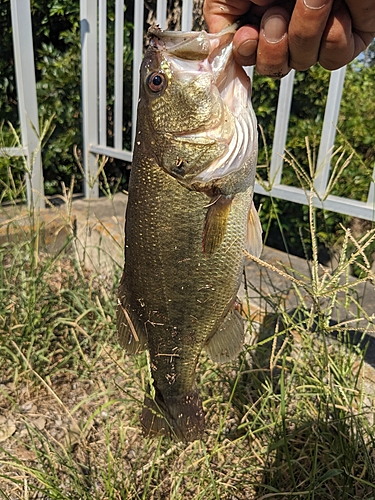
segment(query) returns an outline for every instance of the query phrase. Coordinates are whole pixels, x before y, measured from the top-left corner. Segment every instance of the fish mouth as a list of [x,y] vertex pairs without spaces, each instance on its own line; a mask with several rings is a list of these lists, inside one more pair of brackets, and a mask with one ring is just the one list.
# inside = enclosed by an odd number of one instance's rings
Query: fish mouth
[[177,67],[182,66],[188,61],[196,61],[204,64],[197,66],[198,71],[207,70],[212,74],[214,84],[218,86],[225,72],[226,66],[231,63],[232,55],[232,46],[231,42],[238,25],[236,23],[216,34],[207,33],[206,31],[194,32],[183,32],[167,31],[163,30],[157,26],[151,26],[148,30],[148,36],[150,39],[150,45],[170,57],[181,59],[180,63],[174,59],[173,62]]
[[243,68],[236,63],[233,56],[232,44],[233,36],[240,24],[236,23],[230,26],[219,33],[196,32],[192,31],[185,32],[165,31],[156,26],[149,27],[148,33],[150,44],[161,57],[166,60],[173,74],[182,80],[194,79],[194,74],[198,78],[204,73],[209,74],[211,79],[212,91],[219,93],[222,103],[222,111],[218,116],[214,117],[208,126],[204,125],[194,131],[173,133],[174,139],[179,142],[189,142],[197,144],[208,144],[216,142],[223,145],[222,154],[204,169],[189,180],[189,184],[211,182],[216,179],[220,179],[239,170],[242,166],[253,154],[257,147],[257,132],[256,119],[250,102],[251,82]]
[[150,39],[150,44],[161,50],[165,50],[170,54],[185,60],[193,60],[197,61],[204,60],[209,55],[210,51],[209,35],[205,32],[183,32],[165,31],[157,26],[151,26],[148,30],[148,36]]
[[202,60],[211,55],[219,46],[228,45],[228,41],[232,39],[234,34],[239,26],[239,23],[234,23],[220,32],[212,34],[205,31],[185,31],[187,32],[162,30],[159,26],[151,26],[148,30],[147,34],[150,39],[150,44],[163,44],[163,48],[171,54],[189,60]]
[[234,24],[217,34],[211,34],[204,31],[198,32],[181,32],[165,31],[156,26],[150,27],[148,33],[151,45],[170,62],[174,74],[178,73],[182,79],[187,72],[191,76],[195,74],[199,77],[204,72],[211,75],[211,85],[217,89],[223,103],[223,112],[211,122],[209,128],[202,127],[188,133],[182,132],[172,134],[177,141],[189,141],[197,143],[220,143],[225,146],[223,154],[191,180],[192,184],[196,182],[203,183],[222,178],[238,170],[257,148],[257,129],[255,116],[250,103],[251,81],[241,66],[234,61],[232,47],[233,36],[240,24]]

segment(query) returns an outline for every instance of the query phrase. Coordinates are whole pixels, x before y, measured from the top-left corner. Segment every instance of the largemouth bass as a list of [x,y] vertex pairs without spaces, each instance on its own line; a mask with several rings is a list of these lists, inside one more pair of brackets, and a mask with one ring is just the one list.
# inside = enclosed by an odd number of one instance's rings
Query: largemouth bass
[[169,435],[188,442],[200,438],[204,430],[204,414],[196,386],[196,364],[203,348],[216,363],[233,359],[243,349],[244,323],[236,297],[241,280],[244,261],[244,248],[259,256],[262,245],[260,223],[252,202],[257,156],[257,133],[255,116],[249,99],[250,81],[243,69],[234,62],[231,43],[235,27],[217,34],[203,32],[168,32],[152,26],[149,30],[150,43],[141,66],[140,97],[138,107],[136,140],[130,179],[125,231],[125,268],[119,289],[117,327],[121,344],[132,355],[148,348],[152,382],[144,402],[141,423],[146,436]]

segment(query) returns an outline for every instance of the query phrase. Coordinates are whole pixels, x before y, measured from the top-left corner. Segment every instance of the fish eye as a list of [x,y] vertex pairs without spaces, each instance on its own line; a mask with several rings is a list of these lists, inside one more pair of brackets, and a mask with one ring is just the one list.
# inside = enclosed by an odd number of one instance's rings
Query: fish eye
[[148,86],[151,91],[156,93],[161,91],[165,88],[166,84],[166,78],[163,72],[154,72],[149,75],[147,82]]

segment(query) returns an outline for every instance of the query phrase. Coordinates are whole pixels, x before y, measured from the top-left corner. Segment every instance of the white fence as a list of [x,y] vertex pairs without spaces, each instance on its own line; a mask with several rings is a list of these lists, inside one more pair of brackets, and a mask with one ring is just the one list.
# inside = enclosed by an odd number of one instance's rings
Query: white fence
[[[135,120],[139,83],[139,67],[142,59],[144,35],[144,0],[134,0],[133,75],[132,102],[123,102],[123,60],[124,0],[108,0],[115,7],[114,74],[114,145],[109,147],[107,140],[107,0],[84,0],[80,0],[81,18],[83,139],[84,166],[86,175],[84,191],[86,197],[95,198],[99,195],[97,177],[98,155],[104,155],[131,162],[132,152],[123,149],[123,106],[132,107],[133,124]],[[38,116],[36,98],[29,0],[11,0],[12,18],[20,119],[22,138],[22,147],[3,150],[0,154],[25,156],[33,172],[27,186],[28,201],[43,207],[43,182],[39,146]],[[370,220],[375,220],[375,166],[372,179],[369,183],[367,201],[363,202],[331,195],[325,196],[330,174],[330,158],[334,142],[342,92],[345,76],[345,68],[332,72],[330,82],[317,162],[317,174],[314,186],[313,203],[318,207]],[[262,186],[257,184],[255,189],[257,193],[306,204],[311,194],[300,188],[282,184],[283,160],[293,93],[294,71],[281,80],[269,177],[273,182]],[[184,31],[191,29],[193,18],[193,0],[182,0],[181,27]],[[157,0],[157,22],[161,27],[166,28],[167,0]],[[133,126],[133,141],[135,131]]]
[[[88,124],[84,130],[85,164],[88,175],[91,179],[95,175],[96,155],[100,154],[131,161],[132,153],[122,149],[122,106],[132,106],[133,121],[135,119],[139,84],[139,68],[142,57],[144,34],[144,1],[134,0],[134,34],[133,87],[132,102],[123,103],[122,94],[122,40],[124,0],[116,0],[115,57],[114,147],[109,147],[106,142],[106,93],[105,78],[106,40],[105,25],[107,0],[81,0],[81,11],[83,27],[83,50],[82,54],[83,68],[83,96],[84,124]],[[375,167],[368,191],[367,201],[363,202],[332,195],[325,196],[329,180],[330,168],[330,159],[334,143],[346,68],[332,72],[330,82],[317,162],[317,173],[314,184],[313,202],[315,206],[366,219],[375,220],[374,186]],[[281,80],[276,118],[269,178],[273,181],[267,185],[256,185],[255,192],[304,204],[309,204],[310,193],[300,188],[282,184],[283,158],[287,135],[290,112],[293,95],[294,70]],[[181,26],[183,30],[190,30],[192,25],[193,0],[183,0]],[[157,21],[162,28],[166,27],[167,0],[157,0]],[[98,196],[97,187],[93,190],[87,186],[85,196]],[[133,139],[136,132],[133,126]]]
[[0,149],[0,156],[24,157],[27,164],[28,173],[26,177],[27,198],[29,206],[44,208],[44,192],[39,132],[38,109],[37,103],[32,30],[30,7],[30,0],[11,0],[11,10],[14,54],[18,99],[18,107],[21,135],[21,147],[5,148]]

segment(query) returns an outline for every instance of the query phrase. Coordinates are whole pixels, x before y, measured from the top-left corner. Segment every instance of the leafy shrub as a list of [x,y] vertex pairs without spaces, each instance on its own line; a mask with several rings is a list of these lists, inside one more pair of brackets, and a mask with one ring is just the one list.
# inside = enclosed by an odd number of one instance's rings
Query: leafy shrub
[[[53,127],[50,131],[50,137],[43,146],[43,164],[46,194],[53,194],[61,191],[61,183],[70,184],[71,176],[75,177],[75,190],[81,191],[82,174],[75,158],[74,147],[78,147],[78,154],[82,147],[81,120],[81,87],[79,2],[72,1],[64,2],[57,0],[31,0],[37,87],[37,94],[41,121],[45,122],[53,117]],[[10,11],[10,0],[6,0],[0,4],[0,29],[3,35],[0,50],[0,112],[3,121],[18,125],[17,96],[15,84],[14,65]],[[108,118],[110,135],[112,113],[110,107],[113,100],[113,88],[114,6],[109,6],[108,17]],[[131,24],[125,20],[124,33],[124,79],[125,99],[129,99],[129,94],[131,87],[131,76],[130,65],[132,60],[130,42]],[[125,105],[124,121],[126,134],[125,146],[130,147],[130,109]],[[8,145],[13,138],[4,127],[4,140]],[[0,175],[3,180],[5,172],[0,165]],[[111,162],[115,169],[119,169],[118,164]]]

